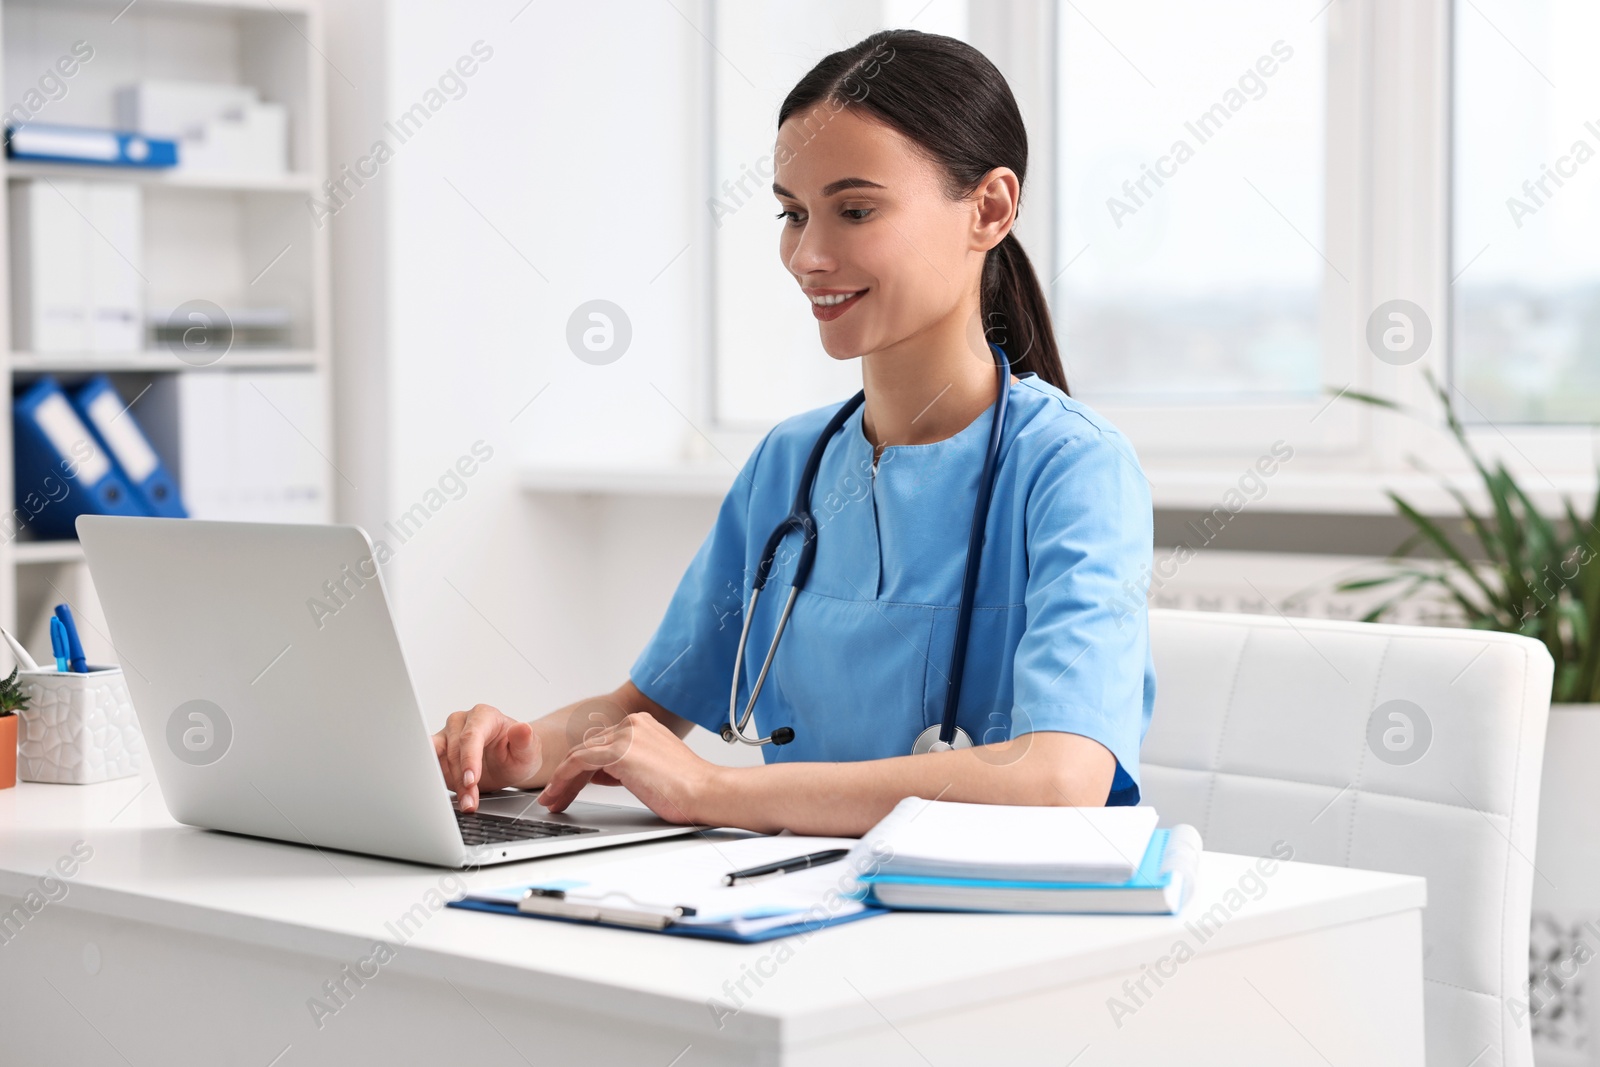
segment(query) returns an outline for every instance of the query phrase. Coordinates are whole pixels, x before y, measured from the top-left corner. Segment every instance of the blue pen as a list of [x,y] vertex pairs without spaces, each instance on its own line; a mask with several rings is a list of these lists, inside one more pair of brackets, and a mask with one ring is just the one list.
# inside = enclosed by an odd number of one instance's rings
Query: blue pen
[[52,616],[50,623],[50,629],[53,653],[55,658],[57,672],[64,673],[68,672],[67,643],[64,625],[58,617]]
[[54,615],[62,621],[72,671],[78,673],[87,673],[86,659],[70,608],[67,604],[63,603],[55,606]]

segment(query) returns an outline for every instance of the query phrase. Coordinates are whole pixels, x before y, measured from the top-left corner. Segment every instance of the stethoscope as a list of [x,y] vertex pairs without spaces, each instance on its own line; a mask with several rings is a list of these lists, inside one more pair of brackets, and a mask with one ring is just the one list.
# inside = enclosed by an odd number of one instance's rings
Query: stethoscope
[[[750,719],[796,600],[814,562],[817,528],[809,505],[815,480],[829,441],[866,399],[863,389],[838,410],[820,434],[804,466],[793,508],[771,533],[757,566],[737,648],[727,724],[720,733],[727,743],[785,745],[793,740],[795,733],[792,727],[780,727],[764,738],[747,738],[743,729]],[[914,740],[912,754],[972,747],[970,736],[955,723],[987,512],[998,467],[1010,382],[1010,362],[1003,349],[991,343],[997,366],[999,389],[989,442],[971,521],[955,641],[952,651],[941,725],[924,728]],[[742,714],[736,718],[739,682],[751,622],[760,595],[771,572],[783,538],[792,531],[802,532],[803,538],[791,588],[764,661]]]

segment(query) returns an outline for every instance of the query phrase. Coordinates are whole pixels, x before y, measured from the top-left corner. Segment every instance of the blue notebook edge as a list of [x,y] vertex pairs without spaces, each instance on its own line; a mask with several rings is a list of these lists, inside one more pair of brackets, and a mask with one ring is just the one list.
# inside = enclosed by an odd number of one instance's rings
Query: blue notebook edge
[[818,920],[797,922],[748,934],[739,934],[730,930],[699,927],[691,925],[676,926],[670,925],[658,930],[594,920],[521,911],[514,905],[463,898],[447,902],[447,906],[496,914],[632,931],[651,934],[662,934],[743,944],[763,942],[802,933],[809,933],[828,926],[839,925],[882,914],[888,914],[892,909],[877,905],[867,904],[862,911]]

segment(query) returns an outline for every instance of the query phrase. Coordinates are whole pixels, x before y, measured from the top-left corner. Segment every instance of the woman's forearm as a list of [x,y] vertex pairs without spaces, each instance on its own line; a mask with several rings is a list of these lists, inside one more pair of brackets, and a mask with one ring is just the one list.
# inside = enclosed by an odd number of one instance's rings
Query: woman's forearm
[[803,835],[861,837],[907,796],[977,803],[1098,806],[1104,803],[1110,789],[1116,761],[1101,744],[1079,735],[1053,731],[1038,731],[1007,742],[975,748],[859,762],[804,762],[721,769],[695,821],[709,825],[742,827],[772,834],[784,829]]

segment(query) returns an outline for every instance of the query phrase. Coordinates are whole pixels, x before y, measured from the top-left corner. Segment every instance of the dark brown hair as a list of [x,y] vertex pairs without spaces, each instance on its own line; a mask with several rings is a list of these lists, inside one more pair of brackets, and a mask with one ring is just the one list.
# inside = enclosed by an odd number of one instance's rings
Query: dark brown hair
[[[953,199],[967,199],[991,170],[1005,165],[1016,173],[1020,187],[1027,173],[1027,130],[1005,77],[980,51],[955,38],[908,29],[875,32],[852,47],[825,56],[790,91],[777,115],[779,127],[793,114],[822,105],[856,108],[906,136],[947,173],[946,192]],[[1005,349],[1017,374],[1029,371],[1066,393],[1067,386],[1045,296],[1029,260],[1013,230],[986,255],[980,289],[980,309],[987,339]]]

